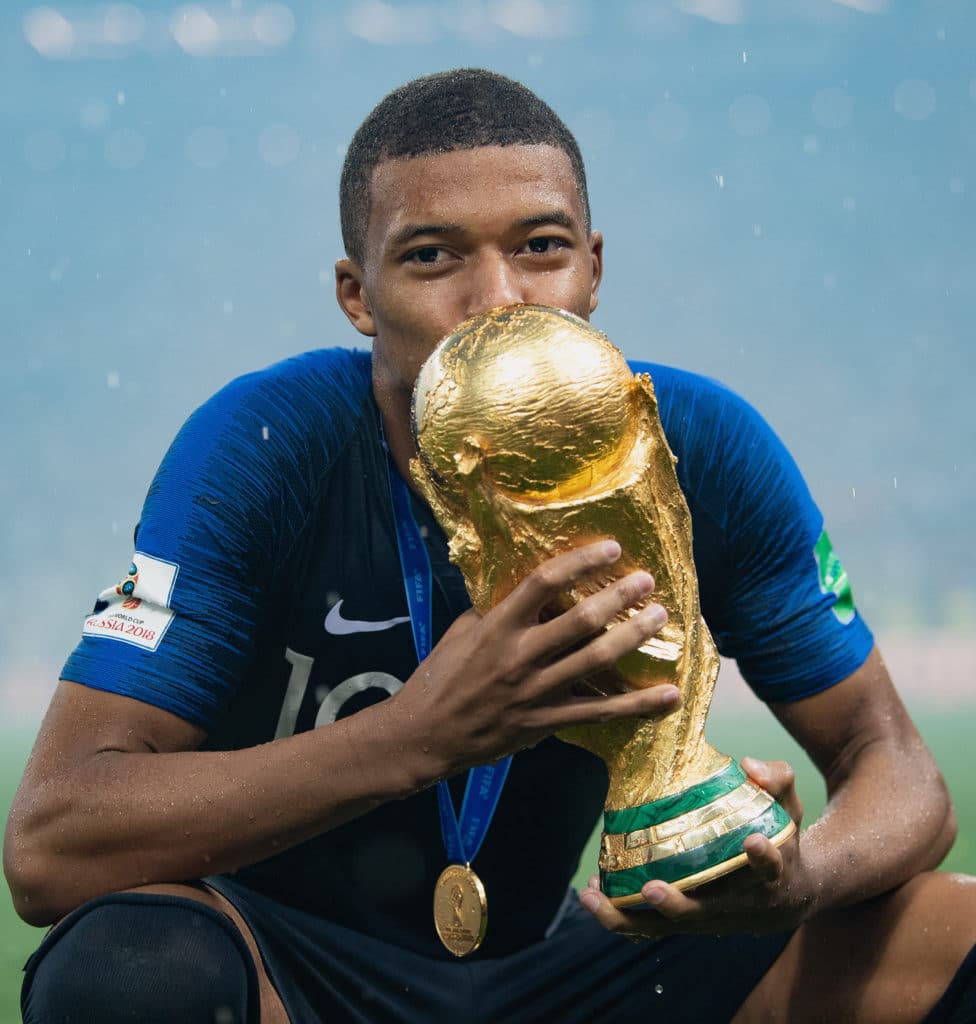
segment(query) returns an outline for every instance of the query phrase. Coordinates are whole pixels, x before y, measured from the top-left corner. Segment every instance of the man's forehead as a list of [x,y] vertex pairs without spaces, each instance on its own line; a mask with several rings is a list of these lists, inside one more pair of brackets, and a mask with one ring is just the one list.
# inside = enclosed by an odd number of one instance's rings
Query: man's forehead
[[556,146],[544,145],[487,146],[412,157],[391,158],[380,163],[374,170],[371,184],[370,229],[380,228],[383,235],[394,229],[392,221],[438,218],[453,213],[455,217],[467,211],[476,216],[495,204],[515,205],[530,199],[553,209],[563,209],[571,217],[582,217],[582,206],[571,162],[567,154]]

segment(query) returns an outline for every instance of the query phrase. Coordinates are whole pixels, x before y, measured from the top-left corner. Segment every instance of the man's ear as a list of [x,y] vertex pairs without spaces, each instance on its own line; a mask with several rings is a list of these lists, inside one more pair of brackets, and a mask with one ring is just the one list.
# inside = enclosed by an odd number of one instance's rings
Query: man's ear
[[593,274],[590,301],[590,313],[594,312],[598,304],[598,293],[603,271],[603,237],[601,232],[595,231],[590,234],[589,245]]
[[357,331],[368,337],[376,337],[376,330],[370,302],[363,281],[363,271],[355,260],[348,258],[342,258],[335,263],[336,297],[339,305]]

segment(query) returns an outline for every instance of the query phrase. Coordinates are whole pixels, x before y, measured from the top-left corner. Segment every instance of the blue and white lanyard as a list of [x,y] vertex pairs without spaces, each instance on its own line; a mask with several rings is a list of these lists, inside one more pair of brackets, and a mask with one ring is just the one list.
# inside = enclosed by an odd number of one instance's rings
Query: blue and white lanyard
[[[493,765],[477,767],[469,770],[459,819],[455,813],[448,784],[444,780],[436,785],[442,837],[450,863],[469,864],[476,857],[486,835],[505,783],[511,762],[509,756]],[[432,572],[429,557],[418,525],[412,511],[408,487],[393,465],[387,452],[387,469],[396,530],[397,543],[418,664],[428,656],[432,647]]]

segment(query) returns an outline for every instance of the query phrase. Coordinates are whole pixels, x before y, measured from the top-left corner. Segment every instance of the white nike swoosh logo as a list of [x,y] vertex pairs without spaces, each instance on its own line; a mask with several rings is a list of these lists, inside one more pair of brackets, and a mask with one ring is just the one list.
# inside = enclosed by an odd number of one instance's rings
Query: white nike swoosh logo
[[410,621],[409,615],[382,621],[374,621],[347,619],[342,616],[341,611],[343,600],[339,599],[329,611],[324,621],[324,627],[327,632],[333,635],[344,635],[382,631]]

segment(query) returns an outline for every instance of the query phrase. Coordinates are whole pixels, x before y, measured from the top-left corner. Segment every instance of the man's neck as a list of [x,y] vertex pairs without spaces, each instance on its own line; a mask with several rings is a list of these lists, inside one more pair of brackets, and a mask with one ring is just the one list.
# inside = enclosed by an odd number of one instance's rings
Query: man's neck
[[382,387],[377,387],[374,379],[374,395],[381,418],[386,441],[395,466],[400,474],[414,492],[419,493],[413,481],[409,468],[410,461],[417,453],[411,422],[411,403],[410,396],[400,391]]

